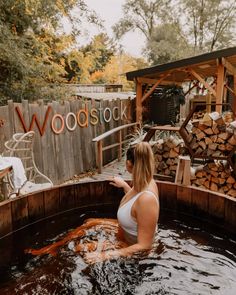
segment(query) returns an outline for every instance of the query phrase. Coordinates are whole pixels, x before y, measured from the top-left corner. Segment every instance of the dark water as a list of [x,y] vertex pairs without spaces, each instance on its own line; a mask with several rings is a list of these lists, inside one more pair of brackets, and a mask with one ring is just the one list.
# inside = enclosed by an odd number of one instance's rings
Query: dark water
[[76,294],[141,294],[222,294],[227,295],[236,294],[236,240],[208,224],[184,217],[174,216],[166,212],[162,214],[159,226],[158,245],[152,253],[146,256],[108,261],[90,266],[86,264],[81,256],[73,251],[73,241],[62,247],[57,256],[53,257],[48,255],[36,257],[24,253],[24,248],[39,248],[59,239],[65,236],[66,232],[82,224],[85,218],[101,215],[101,217],[108,216],[109,208],[103,208],[103,216],[97,212],[89,212],[85,215],[78,211],[45,222],[39,223],[0,241],[0,294],[53,294],[57,295]]

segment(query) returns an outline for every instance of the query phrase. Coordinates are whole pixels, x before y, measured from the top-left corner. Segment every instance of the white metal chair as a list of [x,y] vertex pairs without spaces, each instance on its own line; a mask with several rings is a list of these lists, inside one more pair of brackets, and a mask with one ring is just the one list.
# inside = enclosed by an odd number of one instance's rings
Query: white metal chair
[[29,193],[33,191],[44,189],[53,186],[52,182],[47,176],[40,172],[35,163],[33,150],[33,146],[35,133],[34,131],[30,131],[26,133],[18,133],[14,134],[12,138],[5,143],[5,149],[2,156],[9,157],[16,157],[21,159],[23,165],[25,170],[27,180],[21,188],[16,192],[14,187],[13,180],[13,172],[8,174],[5,180],[8,186],[9,194],[15,193],[18,195]]

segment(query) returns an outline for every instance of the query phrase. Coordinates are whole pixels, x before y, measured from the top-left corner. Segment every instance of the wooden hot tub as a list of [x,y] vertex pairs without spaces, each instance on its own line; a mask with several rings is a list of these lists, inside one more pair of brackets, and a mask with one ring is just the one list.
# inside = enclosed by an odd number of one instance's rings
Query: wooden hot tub
[[[0,238],[33,223],[51,216],[60,214],[66,211],[90,206],[94,207],[104,205],[111,205],[118,206],[120,199],[123,194],[123,190],[117,189],[110,185],[108,181],[99,181],[97,182],[90,182],[67,185],[53,188],[0,203]],[[231,232],[236,234],[236,199],[220,194],[198,189],[191,187],[187,187],[167,182],[157,182],[159,188],[161,209],[166,209],[174,212],[183,213],[198,218],[212,222],[218,226],[222,227]]]

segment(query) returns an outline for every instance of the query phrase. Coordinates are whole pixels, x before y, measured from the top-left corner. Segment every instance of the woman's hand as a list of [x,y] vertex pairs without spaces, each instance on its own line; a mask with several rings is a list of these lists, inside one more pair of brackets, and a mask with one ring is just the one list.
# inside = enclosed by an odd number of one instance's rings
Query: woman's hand
[[93,264],[97,262],[102,262],[109,259],[118,258],[120,256],[119,251],[120,250],[110,250],[112,251],[94,252],[86,253],[84,257],[83,257],[86,263],[91,264]]
[[123,188],[125,192],[128,192],[131,188],[127,183],[127,182],[122,179],[122,178],[118,176],[114,176],[109,179],[111,181],[108,183],[114,186],[119,188]]

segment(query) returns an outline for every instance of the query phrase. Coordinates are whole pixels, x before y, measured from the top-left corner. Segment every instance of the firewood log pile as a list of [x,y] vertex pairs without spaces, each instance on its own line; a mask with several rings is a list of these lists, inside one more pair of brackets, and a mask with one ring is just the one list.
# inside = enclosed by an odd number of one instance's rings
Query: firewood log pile
[[222,116],[216,112],[208,114],[207,112],[202,119],[195,119],[191,121],[192,125],[189,142],[189,145],[195,155],[210,157],[227,157],[230,153],[236,146],[236,121],[232,121],[232,114],[229,112]]
[[199,166],[195,168],[192,168],[191,179],[191,185],[197,187],[198,187],[225,194],[236,198],[236,182],[235,177],[231,169],[226,161],[214,161],[203,165]]
[[163,138],[158,140],[154,143],[152,145],[153,152],[154,152],[156,168],[156,173],[159,174],[167,176],[175,177],[178,161],[178,156],[181,155],[186,154],[186,148],[185,148],[183,140],[181,139],[177,136],[172,136],[171,134],[171,136]]

